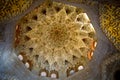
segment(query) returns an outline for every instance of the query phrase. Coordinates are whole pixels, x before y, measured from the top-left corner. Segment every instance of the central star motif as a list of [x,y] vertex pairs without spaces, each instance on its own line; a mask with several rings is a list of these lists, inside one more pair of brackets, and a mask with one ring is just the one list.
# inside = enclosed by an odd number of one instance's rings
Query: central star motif
[[49,25],[51,26],[47,28],[45,33],[47,34],[43,35],[45,38],[43,38],[45,43],[46,43],[46,45],[52,49],[59,48],[61,48],[65,46],[66,45],[67,45],[70,35],[69,30],[65,25],[61,25],[58,23],[53,23],[57,26]]

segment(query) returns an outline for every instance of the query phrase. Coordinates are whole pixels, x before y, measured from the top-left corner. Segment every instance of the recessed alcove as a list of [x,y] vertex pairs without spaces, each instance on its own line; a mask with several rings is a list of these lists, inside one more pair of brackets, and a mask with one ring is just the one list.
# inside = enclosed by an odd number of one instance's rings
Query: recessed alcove
[[114,73],[114,80],[120,80],[120,70],[116,70]]

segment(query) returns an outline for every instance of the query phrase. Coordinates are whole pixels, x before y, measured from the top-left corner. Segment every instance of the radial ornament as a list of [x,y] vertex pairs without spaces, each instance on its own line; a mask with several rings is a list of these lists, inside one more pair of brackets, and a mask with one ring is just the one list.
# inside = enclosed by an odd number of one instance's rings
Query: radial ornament
[[59,75],[64,75],[64,74],[68,68],[77,64],[77,63],[81,63],[82,65],[86,66],[89,60],[87,56],[93,49],[93,44],[96,40],[95,31],[87,15],[81,8],[77,8],[73,6],[68,5],[56,2],[45,2],[33,11],[27,15],[19,21],[16,30],[16,42],[15,40],[16,51],[19,53],[24,53],[28,58],[28,59],[32,60],[33,65],[32,70],[33,71],[39,71],[39,70],[44,68],[48,70],[48,71],[55,70],[59,72]]

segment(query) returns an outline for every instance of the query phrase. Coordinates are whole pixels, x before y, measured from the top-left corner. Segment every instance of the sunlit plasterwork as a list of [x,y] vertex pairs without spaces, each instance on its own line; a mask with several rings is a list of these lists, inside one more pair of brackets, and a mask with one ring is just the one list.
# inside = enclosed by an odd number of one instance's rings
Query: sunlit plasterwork
[[85,66],[87,65],[89,60],[88,55],[88,54],[93,52],[95,47],[94,44],[96,41],[95,31],[91,22],[86,13],[81,8],[77,8],[73,6],[68,5],[56,2],[46,2],[44,3],[33,11],[20,20],[16,28],[16,35],[17,33],[15,40],[16,51],[19,53],[23,53],[33,62],[32,71],[39,71],[44,68],[50,71],[50,70],[54,70],[58,71],[61,76],[63,72],[64,74],[68,68],[77,64],[78,63],[83,64],[81,65]]

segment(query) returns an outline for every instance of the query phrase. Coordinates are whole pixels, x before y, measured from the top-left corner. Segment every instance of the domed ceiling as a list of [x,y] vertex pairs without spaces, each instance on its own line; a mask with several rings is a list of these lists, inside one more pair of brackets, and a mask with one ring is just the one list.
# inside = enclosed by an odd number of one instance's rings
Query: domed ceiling
[[120,13],[119,1],[111,0],[28,0],[1,0],[0,3],[0,80],[81,80],[119,80],[120,66],[120,34],[119,11]]
[[16,32],[15,45],[18,56],[23,62],[25,64],[27,64],[28,68],[35,74],[39,75],[42,70],[48,71],[51,72],[55,72],[57,73],[57,77],[61,78],[66,77],[70,75],[74,72],[79,70],[79,65],[83,68],[88,64],[89,60],[91,60],[95,46],[96,46],[96,34],[92,24],[89,18],[83,9],[74,7],[74,6],[56,2],[48,2],[46,1],[41,5],[21,19],[16,26]]

